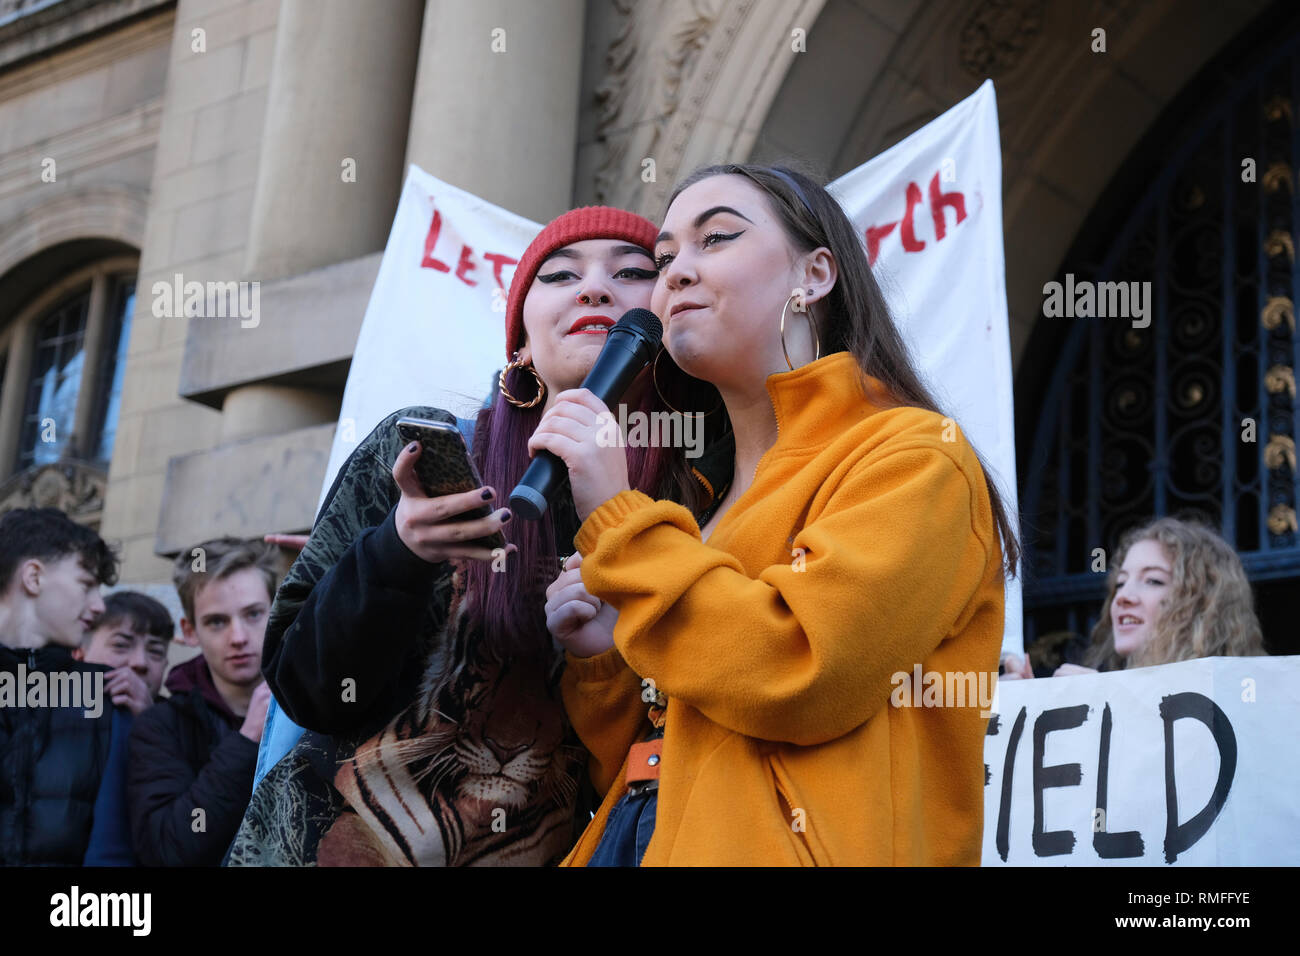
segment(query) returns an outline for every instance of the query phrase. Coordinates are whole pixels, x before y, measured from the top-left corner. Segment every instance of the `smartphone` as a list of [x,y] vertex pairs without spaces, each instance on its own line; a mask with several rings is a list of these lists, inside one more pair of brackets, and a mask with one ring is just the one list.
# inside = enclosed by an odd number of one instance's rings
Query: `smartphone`
[[[419,442],[422,450],[415,467],[416,476],[424,493],[431,498],[475,490],[484,485],[468,453],[462,433],[455,426],[442,422],[402,416],[395,425],[404,447],[412,442]],[[503,534],[498,531],[489,536],[469,541],[465,544],[476,547],[504,548],[506,544]],[[457,520],[468,520],[489,516],[493,509],[484,504],[462,514]]]

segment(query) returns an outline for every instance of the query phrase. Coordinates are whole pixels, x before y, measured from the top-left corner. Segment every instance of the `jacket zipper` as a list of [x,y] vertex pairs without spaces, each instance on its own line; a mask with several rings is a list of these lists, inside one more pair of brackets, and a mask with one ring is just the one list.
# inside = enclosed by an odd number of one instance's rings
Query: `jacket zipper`
[[[794,817],[795,806],[781,781],[780,776],[770,762],[773,758],[769,757],[769,768],[778,796],[778,801],[782,805],[786,819],[786,824],[791,830],[796,840],[801,844],[814,866],[820,865],[807,837],[806,829],[806,809],[802,818],[796,821]],[[797,821],[801,826],[799,830],[794,825]]]
[[692,468],[691,471],[693,476],[705,489],[708,492],[711,503],[715,498],[715,494],[714,490],[709,483],[698,470]]
[[[33,776],[34,755],[36,736],[40,729],[32,722],[27,723],[29,734],[23,754],[23,771],[21,776],[23,791],[18,797],[17,804],[26,807],[26,812],[23,816],[19,830],[18,861],[27,861],[27,826],[32,810],[32,798],[31,787]],[[28,668],[34,670],[36,667],[35,648],[28,648]],[[25,694],[27,688],[20,688],[19,692]]]

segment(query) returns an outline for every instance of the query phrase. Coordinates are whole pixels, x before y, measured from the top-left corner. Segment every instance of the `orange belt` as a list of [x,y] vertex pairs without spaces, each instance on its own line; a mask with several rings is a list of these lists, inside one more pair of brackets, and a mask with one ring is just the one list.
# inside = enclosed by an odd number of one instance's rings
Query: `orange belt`
[[657,788],[659,783],[663,738],[659,737],[633,745],[630,749],[626,779],[630,793],[636,794]]

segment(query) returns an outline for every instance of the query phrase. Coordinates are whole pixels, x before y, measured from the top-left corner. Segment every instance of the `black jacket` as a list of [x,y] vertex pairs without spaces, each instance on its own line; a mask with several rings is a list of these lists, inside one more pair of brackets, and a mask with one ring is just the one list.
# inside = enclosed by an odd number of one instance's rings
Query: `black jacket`
[[440,409],[421,406],[401,409],[384,419],[345,462],[325,498],[308,542],[277,591],[263,643],[263,674],[279,705],[295,724],[325,734],[366,734],[381,727],[415,697],[428,651],[445,623],[451,600],[451,564],[425,562],[406,547],[396,532],[394,513],[400,494],[390,470],[404,443],[393,428],[397,418],[405,415],[456,424],[455,417]]
[[238,732],[244,718],[233,713],[217,691],[205,662],[201,656],[175,668],[166,683],[173,696],[139,715],[131,734],[127,789],[133,846],[139,863],[151,866],[216,866],[220,863],[239,826],[251,794],[259,745]]
[[51,673],[71,675],[80,683],[84,674],[109,671],[106,666],[76,661],[68,648],[52,645],[33,650],[17,650],[0,645],[0,866],[31,865],[81,866],[90,840],[95,803],[109,756],[114,709],[99,680],[99,715],[85,716],[93,707],[18,706],[19,698],[30,704],[28,675],[43,671],[47,684]]

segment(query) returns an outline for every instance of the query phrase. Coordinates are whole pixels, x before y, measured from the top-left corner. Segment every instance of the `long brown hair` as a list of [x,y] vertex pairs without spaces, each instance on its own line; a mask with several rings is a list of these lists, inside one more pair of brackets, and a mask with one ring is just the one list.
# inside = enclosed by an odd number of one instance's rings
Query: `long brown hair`
[[[838,276],[818,320],[818,334],[825,354],[843,350],[852,354],[863,374],[879,381],[888,394],[872,396],[882,404],[917,407],[945,416],[919,376],[868,263],[864,242],[837,201],[818,183],[805,174],[785,167],[747,164],[721,164],[697,169],[678,184],[668,200],[669,207],[682,191],[699,181],[718,175],[743,175],[766,192],[773,210],[793,245],[805,253],[825,246],[837,262]],[[983,457],[976,451],[987,487],[996,526],[1001,538],[1005,573],[1014,578],[1020,555],[1018,536]]]
[[[1087,659],[1088,666],[1107,671],[1155,665],[1212,656],[1253,656],[1266,654],[1249,581],[1234,549],[1209,525],[1176,517],[1163,517],[1129,530],[1121,539],[1109,573],[1106,599],[1099,619],[1092,632],[1092,642]],[[1110,613],[1117,589],[1117,576],[1131,547],[1142,540],[1158,541],[1170,561],[1172,582],[1161,612],[1152,624],[1152,635],[1125,659],[1116,653]]]

